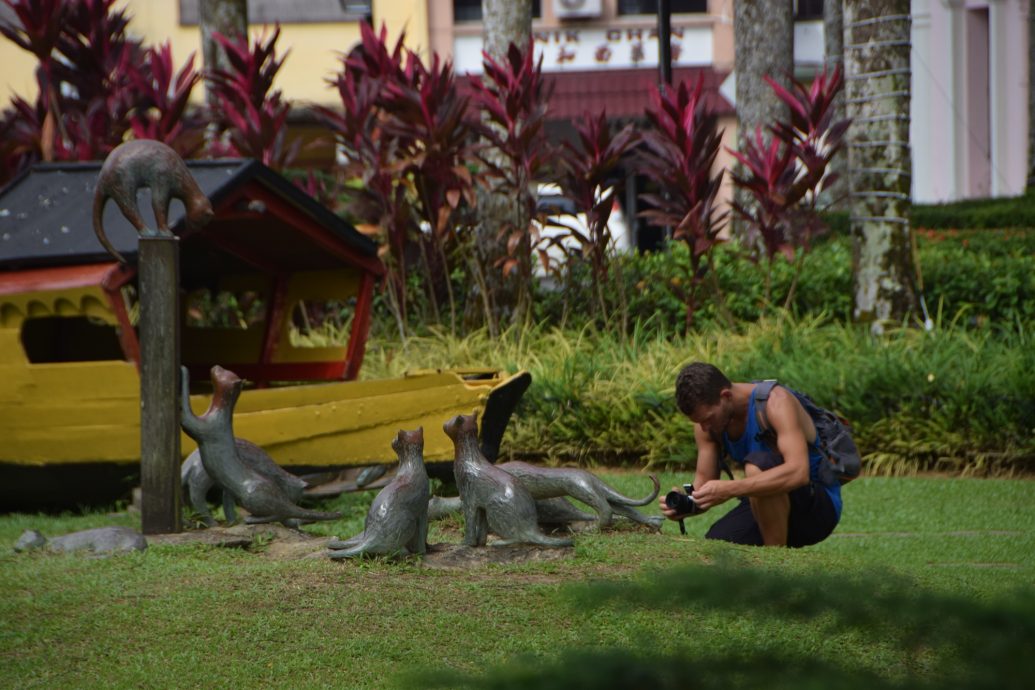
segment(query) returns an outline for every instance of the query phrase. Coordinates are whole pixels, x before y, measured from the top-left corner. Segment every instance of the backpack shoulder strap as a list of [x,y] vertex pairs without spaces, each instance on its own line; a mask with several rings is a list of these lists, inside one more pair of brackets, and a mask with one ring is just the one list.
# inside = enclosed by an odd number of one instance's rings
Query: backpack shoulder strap
[[718,459],[721,470],[725,472],[730,480],[735,479],[725,459],[727,452],[726,446],[721,437],[722,436],[713,432],[711,434],[711,439],[715,442],[719,449],[718,454]]
[[757,383],[754,389],[753,394],[756,412],[758,414],[762,433],[771,430],[771,426],[767,414],[766,404],[773,388],[778,385],[777,379],[767,379]]

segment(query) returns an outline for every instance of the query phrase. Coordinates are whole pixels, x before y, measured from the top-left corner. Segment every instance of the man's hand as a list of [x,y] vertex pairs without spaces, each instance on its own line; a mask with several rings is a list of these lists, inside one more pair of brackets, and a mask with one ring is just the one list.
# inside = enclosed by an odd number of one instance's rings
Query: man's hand
[[[676,510],[668,507],[664,495],[663,495],[658,498],[658,502],[660,510],[665,517],[670,520],[677,521],[686,517],[686,515],[677,513]],[[679,487],[672,487],[671,491],[679,491]]]
[[705,510],[718,505],[728,500],[734,496],[732,489],[732,482],[717,480],[711,480],[704,483],[701,487],[694,490],[693,494],[693,498],[695,502],[700,509]]

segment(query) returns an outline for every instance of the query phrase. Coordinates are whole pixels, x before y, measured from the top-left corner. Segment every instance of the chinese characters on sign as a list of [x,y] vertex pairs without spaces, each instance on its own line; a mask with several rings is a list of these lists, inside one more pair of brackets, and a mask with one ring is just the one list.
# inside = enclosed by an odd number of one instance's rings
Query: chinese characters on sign
[[[543,70],[570,67],[587,68],[586,55],[591,59],[593,68],[657,66],[658,34],[656,29],[627,28],[623,29],[572,29],[533,32],[537,50],[543,57]],[[673,27],[671,39],[671,52],[673,63],[678,63],[684,55],[684,42],[692,31],[684,28]]]
[[[656,28],[577,28],[533,32],[537,57],[542,57],[543,71],[573,71],[594,69],[649,68],[658,66],[658,36]],[[712,33],[708,26],[696,27],[673,27],[671,35],[671,53],[673,65],[681,67],[711,64],[713,60],[712,49]],[[454,45],[455,64],[458,72],[481,73],[481,36],[457,36]]]

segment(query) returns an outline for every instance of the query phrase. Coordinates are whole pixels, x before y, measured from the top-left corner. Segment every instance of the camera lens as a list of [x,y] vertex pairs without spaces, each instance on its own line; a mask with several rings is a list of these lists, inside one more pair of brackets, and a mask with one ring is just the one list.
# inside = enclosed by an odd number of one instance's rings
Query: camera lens
[[667,507],[674,510],[679,514],[691,514],[695,512],[696,506],[691,497],[683,493],[676,491],[670,491],[665,498],[665,502]]

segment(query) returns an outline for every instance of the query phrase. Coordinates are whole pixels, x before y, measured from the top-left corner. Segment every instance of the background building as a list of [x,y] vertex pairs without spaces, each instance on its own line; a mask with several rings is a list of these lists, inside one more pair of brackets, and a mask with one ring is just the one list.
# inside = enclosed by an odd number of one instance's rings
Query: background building
[[[1030,0],[913,0],[911,141],[913,149],[913,197],[918,203],[1023,193],[1027,170]],[[282,25],[279,53],[290,51],[275,84],[297,107],[291,126],[302,135],[311,136],[317,127],[304,108],[311,103],[334,105],[338,99],[325,80],[339,69],[340,55],[359,40],[359,22],[366,19],[387,27],[392,40],[405,31],[406,45],[426,58],[433,52],[454,60],[458,72],[481,72],[481,1],[472,0],[250,0],[249,17],[255,37],[277,21]],[[657,0],[534,0],[533,32],[544,69],[554,86],[551,132],[562,137],[572,118],[604,108],[617,122],[641,118],[651,85],[658,83]],[[703,77],[711,104],[721,113],[727,146],[736,141],[733,96],[733,0],[671,0],[673,77],[675,81]],[[175,59],[181,63],[194,51],[200,67],[200,33],[196,24],[197,0],[126,0],[124,6],[133,17],[129,30],[152,45],[171,40]],[[795,64],[800,78],[823,64],[822,0],[796,1]],[[34,59],[7,40],[0,41],[0,61],[5,67],[0,83],[0,104],[16,93],[31,99],[35,96]],[[327,151],[311,153],[302,163],[328,162]],[[624,198],[626,205],[635,203],[636,181],[630,180]],[[11,17],[9,8],[0,4],[0,19]],[[199,104],[204,95],[199,87],[193,95]],[[727,165],[731,159],[724,153],[717,165]]]

